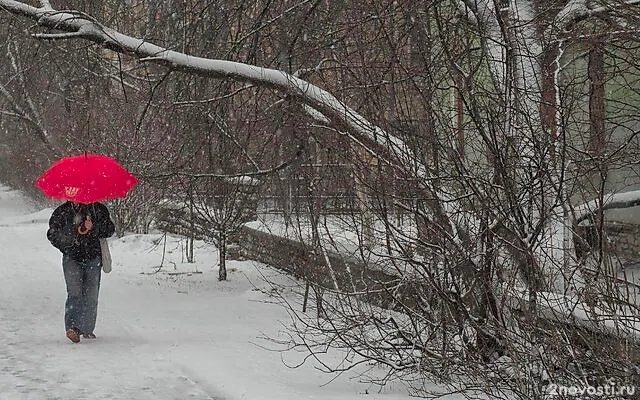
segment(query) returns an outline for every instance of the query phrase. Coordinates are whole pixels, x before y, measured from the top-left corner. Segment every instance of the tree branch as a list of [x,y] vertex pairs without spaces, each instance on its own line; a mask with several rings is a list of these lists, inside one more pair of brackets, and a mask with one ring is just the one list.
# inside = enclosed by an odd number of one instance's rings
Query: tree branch
[[605,197],[601,205],[599,200],[593,200],[578,206],[574,209],[575,214],[574,223],[576,225],[592,216],[600,211],[604,211],[612,209],[628,208],[640,205],[640,190],[636,190],[622,193],[610,193],[604,196]]
[[[0,93],[12,107],[13,112],[11,112],[0,110],[0,113],[23,120],[25,122],[36,131],[39,138],[47,148],[51,151],[53,155],[59,155],[59,152],[50,140],[49,134],[39,118],[33,104],[27,96],[28,103],[34,114],[34,116],[30,116],[28,112],[21,107],[5,86],[0,83]],[[16,71],[18,75],[20,75],[20,71]]]
[[614,5],[608,4],[596,7],[590,8],[586,0],[570,0],[561,11],[557,14],[553,28],[561,32],[565,32],[570,30],[577,23],[593,16],[605,14],[611,12],[613,8],[624,6],[635,6],[640,4],[640,0],[632,0],[622,1],[618,4]]
[[71,33],[49,34],[41,33],[32,35],[33,37],[38,39],[53,40],[69,39],[74,38],[82,38],[83,34],[79,32],[69,32]]
[[[427,190],[439,200],[437,204],[445,209],[448,218],[454,217],[460,206],[445,193],[432,186],[429,179],[431,175],[426,164],[416,164],[417,157],[405,142],[376,126],[328,92],[306,81],[280,70],[265,68],[237,62],[197,57],[160,47],[144,40],[128,36],[100,24],[90,17],[78,12],[57,11],[46,8],[35,8],[24,3],[11,0],[0,0],[0,7],[11,13],[29,18],[41,26],[73,34],[72,38],[81,38],[96,43],[114,51],[132,55],[139,59],[164,65],[168,68],[221,79],[231,79],[270,88],[284,92],[316,110],[330,120],[333,125],[344,131],[350,139],[358,143],[365,142],[375,144],[377,158],[389,157],[388,162],[406,172],[422,177]],[[457,238],[457,227],[450,221],[446,222]]]
[[175,175],[192,178],[215,178],[223,180],[228,183],[233,184],[259,184],[257,177],[259,177],[273,174],[287,168],[295,162],[302,154],[302,147],[298,147],[295,154],[289,159],[271,168],[265,169],[257,169],[256,171],[233,174],[200,173],[173,173],[159,174],[151,176],[146,176],[147,179],[158,178],[162,178]]
[[[128,36],[106,27],[81,14],[73,12],[60,12],[42,8],[36,8],[23,3],[10,0],[0,0],[0,7],[9,12],[27,17],[35,21],[40,26],[67,32],[67,35],[57,34],[53,38],[80,38],[91,41],[114,51],[132,55],[140,60],[162,64],[174,70],[180,70],[211,77],[247,82],[282,91],[317,110],[330,119],[332,123],[341,126],[361,139],[375,143],[405,165],[411,165],[411,160],[415,159],[412,152],[403,141],[383,131],[328,92],[310,83],[285,72],[232,61],[210,59],[192,56],[155,45],[144,40]],[[421,165],[421,175],[429,175],[426,167]],[[49,38],[52,34],[36,34],[33,36]]]

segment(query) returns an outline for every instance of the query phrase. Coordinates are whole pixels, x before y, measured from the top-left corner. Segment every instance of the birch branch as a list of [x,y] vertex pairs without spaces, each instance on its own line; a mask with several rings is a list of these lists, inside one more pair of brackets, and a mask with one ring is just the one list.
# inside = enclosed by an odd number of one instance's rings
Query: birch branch
[[[15,57],[14,53],[11,50],[11,45],[9,45],[7,49],[7,54],[11,62],[12,67],[23,92],[25,100],[33,117],[34,122],[38,126],[44,142],[51,145],[51,139],[46,128],[37,106],[36,106],[28,92],[27,87],[20,63],[19,59]],[[14,43],[17,52],[17,44]]]
[[1,115],[2,114],[20,119],[25,122],[37,132],[39,138],[52,153],[54,155],[59,155],[60,153],[50,141],[48,132],[38,120],[29,115],[27,111],[20,106],[5,86],[0,83],[0,95],[4,96],[7,102],[11,105],[13,112],[11,112],[0,110]]
[[[149,42],[128,36],[106,27],[78,13],[52,11],[44,8],[36,8],[23,3],[11,0],[0,0],[0,7],[12,13],[22,15],[36,21],[38,25],[66,32],[74,38],[80,38],[94,42],[114,51],[133,55],[141,60],[162,64],[174,70],[179,70],[222,79],[230,79],[251,83],[285,92],[322,113],[334,123],[347,129],[350,134],[375,143],[405,165],[410,165],[415,158],[412,152],[402,140],[383,131],[354,110],[347,106],[330,93],[310,83],[285,72],[232,61],[201,58],[160,47]],[[419,174],[428,175],[427,167],[421,165]]]
[[[391,159],[390,163],[406,172],[422,177],[425,187],[444,209],[448,218],[455,218],[456,212],[460,210],[460,205],[429,183],[430,171],[425,164],[416,164],[417,157],[404,141],[384,131],[328,92],[306,81],[280,70],[271,69],[232,61],[210,59],[193,56],[164,48],[141,39],[128,36],[100,24],[89,16],[76,12],[56,11],[45,7],[37,8],[21,2],[10,0],[0,0],[0,7],[13,14],[20,15],[35,21],[40,26],[72,34],[72,38],[81,38],[98,44],[113,51],[132,55],[139,59],[164,65],[168,68],[221,79],[230,79],[270,88],[284,92],[316,110],[330,120],[340,130],[344,130],[351,140],[375,144],[377,156],[382,160],[386,155]],[[451,230],[457,234],[457,226],[448,221]]]

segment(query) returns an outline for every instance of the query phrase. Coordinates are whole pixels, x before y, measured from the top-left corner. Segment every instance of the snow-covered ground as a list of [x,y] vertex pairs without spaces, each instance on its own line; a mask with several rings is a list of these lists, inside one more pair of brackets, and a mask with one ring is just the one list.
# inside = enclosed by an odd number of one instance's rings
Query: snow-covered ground
[[[273,351],[277,346],[263,337],[278,338],[288,318],[284,309],[270,301],[263,275],[279,279],[277,272],[257,263],[231,261],[228,282],[217,282],[216,250],[200,242],[195,251],[196,263],[183,263],[183,240],[168,236],[166,246],[161,235],[131,235],[110,240],[114,264],[112,274],[103,274],[102,280],[96,340],[73,344],[64,335],[63,313],[66,296],[59,252],[50,245],[45,236],[51,209],[37,210],[18,194],[0,186],[0,240],[3,250],[3,260],[0,264],[0,400],[83,399],[150,399],[283,400],[304,399],[357,400],[406,400],[410,398],[399,384],[378,393],[378,388],[362,383],[354,372],[337,377],[320,372],[311,362],[295,369],[286,365],[300,360],[301,354]],[[201,272],[173,275],[173,272]],[[160,272],[153,274],[162,263]]]

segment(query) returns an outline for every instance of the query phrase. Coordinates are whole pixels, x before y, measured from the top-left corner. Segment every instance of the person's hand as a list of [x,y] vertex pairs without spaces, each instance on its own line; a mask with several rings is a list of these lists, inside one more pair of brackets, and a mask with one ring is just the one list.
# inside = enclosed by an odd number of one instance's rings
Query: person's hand
[[84,222],[78,226],[78,230],[77,228],[79,234],[84,235],[88,234],[93,228],[93,223],[90,215],[87,215],[87,216]]

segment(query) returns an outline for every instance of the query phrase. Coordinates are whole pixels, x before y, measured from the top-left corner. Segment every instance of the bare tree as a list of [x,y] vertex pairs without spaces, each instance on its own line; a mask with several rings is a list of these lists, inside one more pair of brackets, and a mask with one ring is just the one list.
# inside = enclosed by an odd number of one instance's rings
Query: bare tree
[[[229,15],[248,15],[250,19],[190,26],[187,9],[170,14],[158,2],[148,8],[153,16],[130,36],[103,25],[86,13],[55,11],[47,1],[38,8],[21,2],[0,0],[1,8],[38,24],[32,36],[64,44],[69,39],[85,39],[122,55],[131,67],[150,75],[139,97],[149,99],[136,124],[135,148],[154,161],[140,170],[179,193],[177,177],[218,181],[276,169],[280,161],[265,157],[250,168],[237,161],[251,159],[263,141],[243,141],[244,156],[190,165],[191,158],[225,142],[220,132],[238,140],[248,138],[251,130],[236,129],[240,120],[258,118],[282,104],[299,103],[310,129],[296,133],[341,143],[340,161],[351,165],[358,177],[354,189],[365,206],[360,212],[337,219],[341,230],[354,233],[356,252],[367,270],[385,271],[391,278],[375,291],[387,300],[374,307],[368,300],[373,287],[357,288],[358,275],[334,275],[324,290],[323,312],[310,319],[290,303],[295,327],[289,345],[303,347],[319,360],[330,345],[345,348],[348,363],[325,366],[331,372],[374,361],[385,367],[383,375],[370,377],[377,383],[404,378],[421,397],[430,395],[421,379],[435,380],[455,390],[480,391],[494,397],[544,398],[547,384],[597,384],[610,377],[629,384],[637,381],[638,307],[615,282],[603,235],[605,209],[637,205],[638,193],[611,194],[622,187],[611,172],[632,163],[639,128],[630,121],[638,96],[637,81],[637,1],[454,1],[355,1],[333,6],[317,1],[283,2],[282,9],[243,1],[225,3]],[[313,245],[321,251],[341,248],[330,218],[319,212],[317,191],[309,196],[314,224]],[[214,214],[234,202],[231,188],[218,190],[231,195],[209,209],[217,183],[203,184],[198,203],[213,222],[236,221],[234,212]],[[577,257],[572,238],[580,222],[594,220],[599,238],[587,252],[600,257]],[[216,114],[235,129],[221,130],[204,117],[224,98],[234,102]],[[267,120],[257,136],[278,142],[280,121]],[[122,96],[140,75],[120,76]],[[172,151],[166,160],[149,150],[149,142]],[[264,90],[267,95],[250,104],[240,95]],[[179,111],[165,105],[177,96],[190,105]],[[186,2],[214,20],[214,11],[198,2]],[[216,92],[210,78],[233,83]],[[255,113],[235,118],[232,111],[251,107]],[[139,38],[148,35],[165,41],[161,46]],[[190,122],[189,129],[178,129],[171,119]],[[198,38],[207,36],[215,43],[200,48]],[[625,91],[607,96],[607,87]],[[216,52],[221,42],[233,43]],[[241,62],[218,60],[222,55]]]

